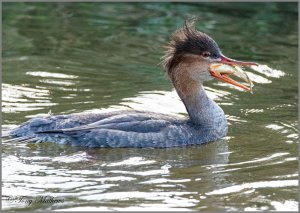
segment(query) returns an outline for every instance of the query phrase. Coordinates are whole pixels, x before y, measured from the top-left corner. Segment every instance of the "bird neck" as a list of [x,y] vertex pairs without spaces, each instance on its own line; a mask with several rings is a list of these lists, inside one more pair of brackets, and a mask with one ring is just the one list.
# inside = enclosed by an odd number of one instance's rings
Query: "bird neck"
[[195,124],[201,126],[209,127],[209,126],[213,127],[218,126],[221,122],[227,124],[225,116],[223,110],[211,99],[207,95],[203,86],[201,82],[192,79],[186,76],[182,76],[176,79],[172,79],[173,84],[179,96],[183,102],[189,115],[191,121]]

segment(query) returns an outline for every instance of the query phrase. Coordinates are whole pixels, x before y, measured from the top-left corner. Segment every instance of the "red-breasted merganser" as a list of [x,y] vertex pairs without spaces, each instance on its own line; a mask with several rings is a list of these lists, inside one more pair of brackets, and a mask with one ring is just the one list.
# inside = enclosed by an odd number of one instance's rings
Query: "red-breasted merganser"
[[[194,28],[192,24],[185,23],[183,27],[175,32],[167,49],[166,53],[162,59],[162,64],[178,94],[185,106],[190,118],[185,119],[168,115],[149,112],[137,111],[121,111],[106,113],[77,113],[75,114],[39,117],[33,118],[10,131],[8,135],[13,138],[5,142],[55,142],[61,144],[68,144],[73,146],[92,147],[155,147],[159,148],[192,145],[205,143],[215,141],[226,136],[228,128],[226,118],[222,109],[211,99],[207,95],[203,87],[203,83],[214,78],[221,80],[248,90],[250,89],[228,77],[229,74],[234,74],[241,77],[236,71],[221,70],[223,65],[232,67],[258,65],[253,62],[246,62],[238,61],[225,57],[221,52],[216,42],[206,34],[198,31]],[[220,65],[219,69],[212,69],[212,65],[216,66]]]

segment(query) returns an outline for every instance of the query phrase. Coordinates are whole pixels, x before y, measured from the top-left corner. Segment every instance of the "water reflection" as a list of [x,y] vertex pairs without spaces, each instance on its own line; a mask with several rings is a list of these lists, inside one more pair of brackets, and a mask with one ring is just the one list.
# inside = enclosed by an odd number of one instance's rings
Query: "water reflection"
[[[200,148],[196,146],[192,149],[185,148],[167,149],[95,149],[86,150],[81,148],[73,148],[61,145],[59,149],[56,145],[38,144],[28,147],[24,147],[22,153],[17,157],[12,155],[8,155],[3,163],[5,172],[10,167],[10,171],[5,173],[3,177],[5,188],[3,193],[8,196],[34,196],[39,193],[50,193],[56,197],[66,197],[70,192],[75,193],[79,196],[82,203],[89,202],[122,202],[129,199],[145,200],[143,203],[153,202],[154,206],[163,203],[170,208],[178,207],[182,208],[195,206],[198,202],[194,197],[199,193],[189,186],[194,181],[202,185],[203,172],[206,176],[213,176],[208,179],[223,179],[223,174],[215,174],[202,165],[223,164],[227,164],[229,155],[227,141],[223,140],[218,143],[210,143]],[[190,173],[189,178],[184,178],[181,173],[176,172],[175,168],[180,168],[184,171]],[[206,188],[216,187],[214,182],[210,181],[209,183],[205,181]],[[143,188],[152,187],[152,192],[143,192]],[[53,151],[53,157],[48,157],[48,149]],[[54,192],[56,188],[60,188],[59,192]],[[77,164],[76,168],[72,168],[75,162]],[[26,187],[22,186],[24,181],[26,181]],[[19,190],[13,190],[16,186]],[[162,192],[165,188],[167,192]],[[66,204],[68,206],[71,199]],[[55,152],[54,147],[59,153]]]
[[283,71],[279,70],[273,69],[266,65],[262,65],[258,66],[253,66],[250,68],[260,73],[266,75],[264,76],[275,78],[279,78],[285,75],[285,73]]
[[251,189],[264,188],[274,187],[275,188],[282,187],[297,186],[298,184],[298,180],[288,180],[284,181],[270,181],[260,182],[248,183],[234,186],[216,190],[211,192],[205,193],[208,195],[222,195],[230,193],[240,192],[246,189],[247,190]]
[[28,86],[23,86],[7,84],[3,83],[2,86],[2,108],[3,106],[2,112],[11,113],[22,111],[30,111],[34,110],[43,109],[46,107],[53,106],[57,104],[52,102],[50,100],[49,94],[49,90],[45,89],[38,89],[32,88]]
[[70,79],[74,79],[79,77],[74,75],[69,75],[61,73],[55,73],[40,71],[28,71],[30,72],[26,72],[26,75],[36,76],[41,77],[48,78],[52,77],[50,78],[57,78]]

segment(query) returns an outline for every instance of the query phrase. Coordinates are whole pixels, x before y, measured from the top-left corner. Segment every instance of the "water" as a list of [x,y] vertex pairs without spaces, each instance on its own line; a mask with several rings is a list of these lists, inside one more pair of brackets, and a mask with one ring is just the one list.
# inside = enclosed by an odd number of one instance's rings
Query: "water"
[[187,15],[199,16],[198,28],[212,36],[218,43],[225,55],[236,59],[254,61],[267,66],[247,71],[254,84],[253,94],[247,93],[215,80],[205,85],[210,95],[224,110],[230,124],[228,137],[208,145],[166,149],[88,149],[48,144],[2,143],[2,181],[3,209],[10,210],[172,210],[203,210],[207,211],[228,210],[298,210],[298,127],[297,118],[298,86],[297,81],[298,13],[296,3],[153,3],[3,3],[2,123],[5,130],[38,115],[45,115],[50,111],[55,114],[60,114],[87,111],[101,111],[132,108],[186,116],[185,109],[159,65],[160,58],[171,33],[180,26]]

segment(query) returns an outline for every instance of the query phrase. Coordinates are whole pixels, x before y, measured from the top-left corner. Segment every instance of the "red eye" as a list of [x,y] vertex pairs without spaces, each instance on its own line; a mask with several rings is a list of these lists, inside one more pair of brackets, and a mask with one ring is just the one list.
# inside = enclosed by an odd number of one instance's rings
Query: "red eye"
[[208,52],[204,52],[203,51],[202,56],[206,58],[210,56],[210,53]]

